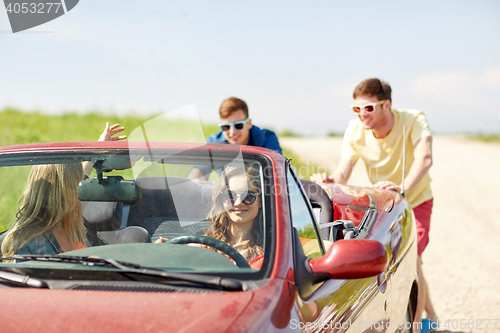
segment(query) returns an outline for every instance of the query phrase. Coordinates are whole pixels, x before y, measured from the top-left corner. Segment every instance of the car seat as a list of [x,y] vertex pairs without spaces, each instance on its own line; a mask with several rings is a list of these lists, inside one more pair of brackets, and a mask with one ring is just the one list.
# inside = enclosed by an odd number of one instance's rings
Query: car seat
[[322,239],[333,242],[339,239],[349,239],[354,238],[356,233],[355,227],[353,222],[348,220],[338,220],[334,221],[334,212],[333,203],[327,193],[320,185],[309,180],[300,179],[305,192],[313,208],[320,208],[319,226]]
[[146,229],[138,226],[127,227],[120,229],[122,223],[123,203],[119,202],[92,202],[86,201],[82,203],[82,213],[85,225],[87,229],[87,238],[92,246],[129,243],[147,243],[151,242],[151,237]]
[[152,177],[137,178],[136,183],[141,188],[142,196],[142,200],[130,207],[126,225],[141,226],[148,230],[154,240],[161,237],[170,239],[179,236],[194,233],[208,226],[207,217],[208,211],[211,205],[212,189],[211,185],[204,185],[189,179],[183,177],[169,176],[154,176]]

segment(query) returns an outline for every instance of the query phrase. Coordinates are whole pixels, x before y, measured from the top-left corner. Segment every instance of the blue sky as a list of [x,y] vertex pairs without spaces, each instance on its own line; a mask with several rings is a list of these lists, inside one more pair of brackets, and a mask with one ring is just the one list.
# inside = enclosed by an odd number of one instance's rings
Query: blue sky
[[393,89],[393,107],[398,108],[414,108],[424,110],[434,133],[500,132],[500,1],[495,1],[272,1],[167,1],[81,0],[73,10],[55,20],[21,33],[12,34],[5,9],[0,7],[0,107],[10,106],[53,113],[98,109],[110,113],[135,113],[150,116],[194,104],[202,121],[217,122],[219,103],[228,96],[240,97],[248,103],[254,125],[281,130],[286,128],[305,135],[321,135],[333,131],[341,134],[354,114],[349,108],[354,87],[365,78],[378,77],[390,83]]

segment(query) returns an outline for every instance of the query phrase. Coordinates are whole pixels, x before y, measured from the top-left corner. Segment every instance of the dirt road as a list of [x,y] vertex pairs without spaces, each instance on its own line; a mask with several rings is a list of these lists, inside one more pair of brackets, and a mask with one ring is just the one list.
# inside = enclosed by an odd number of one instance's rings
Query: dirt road
[[[433,142],[433,153],[434,163],[430,172],[434,197],[434,206],[431,225],[430,242],[423,255],[424,271],[430,290],[433,303],[441,322],[440,332],[500,332],[500,194],[500,145],[469,141],[461,137],[436,136]],[[281,145],[294,151],[304,161],[320,170],[326,166],[336,166],[340,157],[342,138],[280,138]],[[370,184],[366,175],[363,162],[359,161],[348,184],[366,186]],[[460,330],[461,319],[469,326]],[[486,329],[487,319],[492,319]]]

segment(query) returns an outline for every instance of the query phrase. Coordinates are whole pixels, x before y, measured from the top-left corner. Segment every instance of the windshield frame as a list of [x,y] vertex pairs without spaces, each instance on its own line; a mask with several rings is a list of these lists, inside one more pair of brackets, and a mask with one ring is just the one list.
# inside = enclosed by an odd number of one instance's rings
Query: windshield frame
[[[250,149],[235,149],[234,145],[199,145],[183,147],[174,147],[179,144],[160,143],[156,147],[146,146],[142,143],[132,143],[128,145],[108,143],[103,147],[93,142],[87,144],[91,147],[85,147],[85,143],[67,144],[61,144],[55,148],[54,145],[31,145],[10,147],[0,147],[0,167],[25,166],[43,164],[95,161],[107,156],[135,156],[140,155],[151,156],[150,161],[162,163],[169,163],[168,159],[160,158],[163,156],[178,159],[181,163],[197,164],[208,154],[219,163],[230,162],[234,157],[236,153],[240,153],[244,161],[251,160],[260,164],[262,169],[262,194],[263,204],[266,208],[264,212],[265,227],[264,232],[264,259],[262,268],[257,271],[240,273],[236,271],[216,273],[218,276],[234,278],[244,280],[259,280],[269,277],[273,269],[276,241],[276,202],[273,189],[275,181],[275,161],[270,157],[274,154],[263,154],[254,148]],[[38,268],[26,266],[29,271],[37,270]],[[7,229],[0,234],[3,234],[9,230]],[[274,170],[270,175],[269,170]],[[199,274],[207,274],[205,271]]]

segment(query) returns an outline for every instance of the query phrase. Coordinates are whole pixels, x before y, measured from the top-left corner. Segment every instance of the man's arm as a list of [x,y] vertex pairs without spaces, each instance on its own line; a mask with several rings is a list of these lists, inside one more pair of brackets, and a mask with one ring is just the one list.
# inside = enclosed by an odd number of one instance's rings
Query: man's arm
[[[209,176],[212,171],[212,167],[209,165],[196,165],[192,167],[187,177],[189,179],[193,180],[204,181],[208,180]],[[223,134],[223,130],[217,133],[209,136],[206,141],[207,144],[214,143],[227,143]]]
[[190,171],[190,172],[187,178],[193,180],[195,179],[200,180],[206,180],[206,177],[204,173],[197,167],[193,167]]
[[341,158],[338,166],[334,172],[330,177],[325,173],[319,174],[321,173],[313,174],[310,178],[310,180],[317,183],[331,183],[346,184],[349,179],[353,169],[355,162],[351,160],[345,158]]
[[433,162],[432,157],[432,137],[426,136],[417,142],[415,146],[414,155],[415,159],[412,165],[408,174],[405,178],[404,192],[410,192],[426,174],[432,165]]
[[[405,179],[404,188],[404,192],[407,193],[411,191],[425,175],[431,167],[433,162],[432,157],[432,137],[428,136],[422,138],[416,143],[414,151],[414,161]],[[400,191],[400,187],[394,183],[389,181],[382,181],[374,184],[373,188],[381,188],[385,189],[390,190]]]

